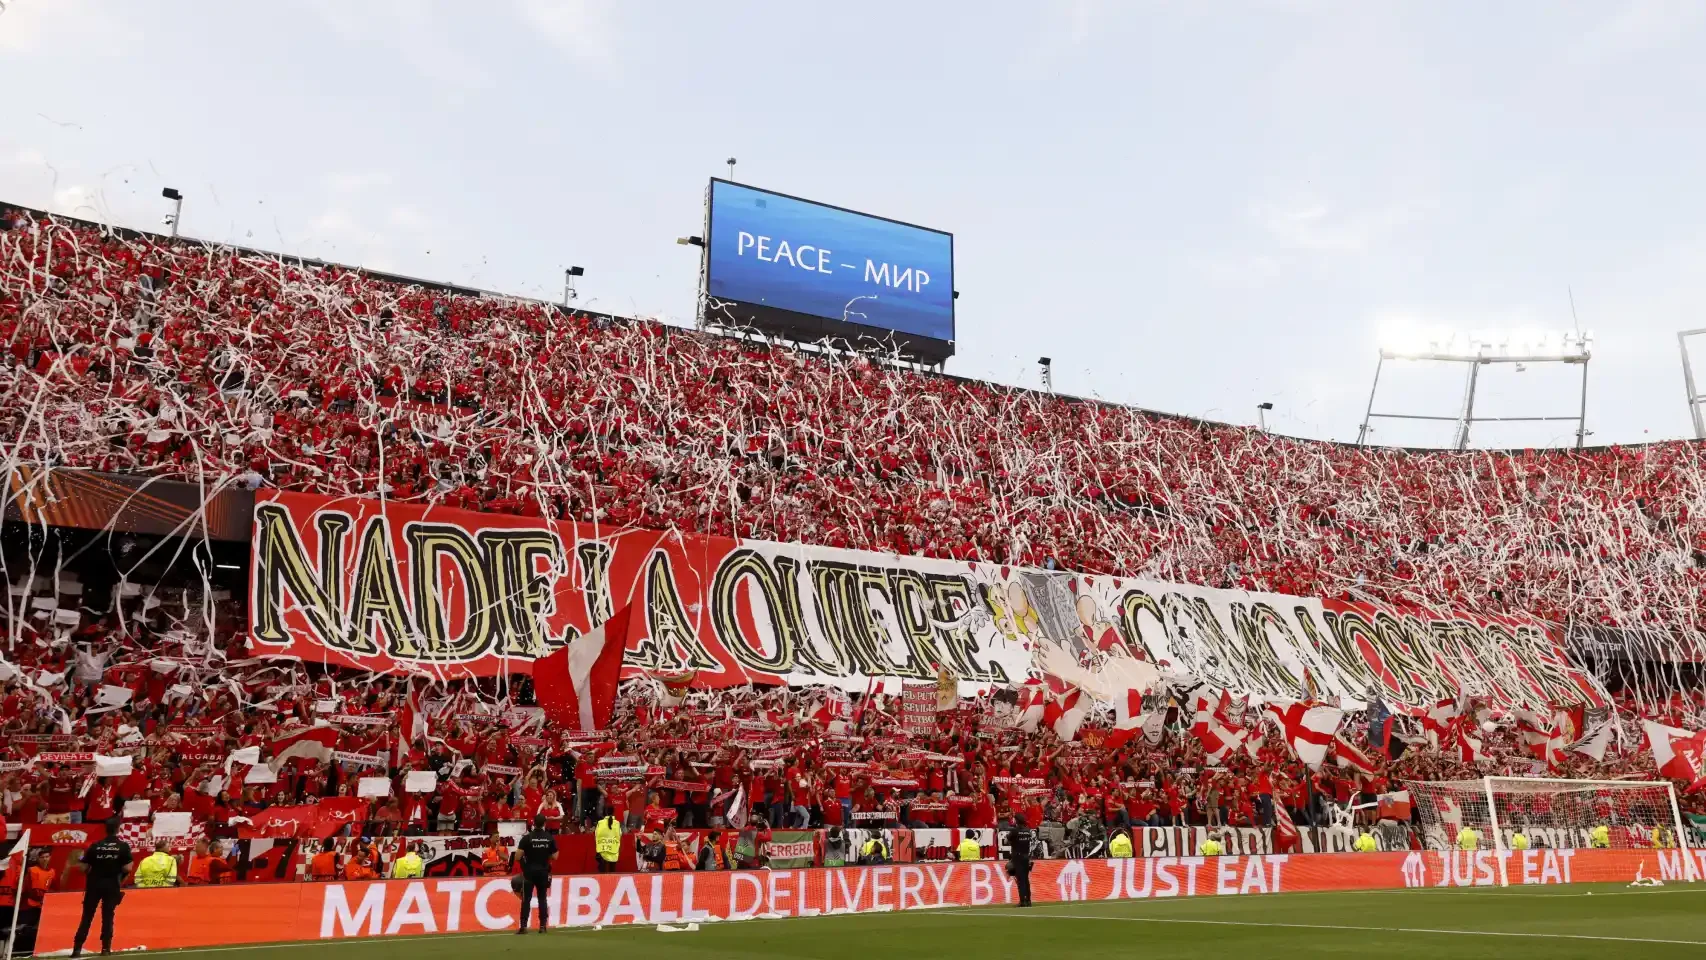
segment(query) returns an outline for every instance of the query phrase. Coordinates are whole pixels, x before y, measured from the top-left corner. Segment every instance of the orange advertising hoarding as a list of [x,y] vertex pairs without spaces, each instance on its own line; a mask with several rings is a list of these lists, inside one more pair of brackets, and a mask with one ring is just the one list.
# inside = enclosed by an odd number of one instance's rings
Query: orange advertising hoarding
[[[1034,902],[1261,895],[1287,892],[1630,881],[1641,875],[1665,880],[1706,878],[1706,850],[1530,850],[1519,852],[1392,853],[1183,857],[1038,862],[1032,876]],[[471,878],[241,885],[128,891],[119,909],[115,949],[159,949],[283,941],[506,930],[516,925],[519,903],[506,878]],[[741,920],[767,914],[804,918],[830,913],[1014,904],[1018,895],[1001,862],[973,862],[743,872],[587,875],[554,878],[549,900],[552,925],[667,923],[704,919]],[[79,917],[81,895],[61,892],[47,898],[37,945],[37,953],[69,949]]]

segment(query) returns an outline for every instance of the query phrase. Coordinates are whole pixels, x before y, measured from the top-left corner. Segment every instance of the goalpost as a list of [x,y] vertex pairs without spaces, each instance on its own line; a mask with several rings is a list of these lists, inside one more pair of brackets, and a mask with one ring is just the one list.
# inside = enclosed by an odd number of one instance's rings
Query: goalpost
[[1514,837],[1521,833],[1530,848],[1617,849],[1688,848],[1688,837],[1670,781],[1610,781],[1507,777],[1488,777],[1477,780],[1406,783],[1414,801],[1421,841],[1428,850],[1457,850],[1459,832],[1466,827],[1477,832],[1479,849],[1511,850]]

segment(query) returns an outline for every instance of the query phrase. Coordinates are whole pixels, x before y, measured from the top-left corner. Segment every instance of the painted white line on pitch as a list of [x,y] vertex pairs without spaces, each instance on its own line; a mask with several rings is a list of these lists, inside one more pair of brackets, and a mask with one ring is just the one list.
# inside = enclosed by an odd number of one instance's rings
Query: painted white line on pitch
[[1366,926],[1147,917],[1065,914],[1046,912],[1029,913],[963,910],[945,912],[953,915],[1014,917],[1040,919],[1098,920],[1143,923],[1207,925],[1270,928],[1446,935],[1551,939],[1706,946],[1706,941],[1572,934]]
[[[144,946],[120,949],[117,954],[139,953],[176,955],[339,946],[410,941],[516,936],[514,929],[491,931],[471,931],[425,934],[398,934],[256,944],[150,949]],[[715,919],[701,930],[712,929],[717,925],[807,920],[864,919],[957,911],[964,912],[964,905],[946,904],[938,907],[913,908],[903,911],[889,910],[824,914],[808,916],[753,917],[733,921]],[[620,932],[651,932],[657,924],[648,922],[592,926],[584,925],[550,927],[547,936]],[[42,957],[69,958],[69,949],[36,955]],[[527,937],[540,935],[531,926]]]

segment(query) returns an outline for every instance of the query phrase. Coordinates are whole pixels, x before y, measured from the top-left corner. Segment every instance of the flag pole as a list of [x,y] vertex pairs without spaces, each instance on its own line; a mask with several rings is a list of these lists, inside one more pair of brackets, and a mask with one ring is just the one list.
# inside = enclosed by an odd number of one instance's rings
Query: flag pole
[[4,960],[12,960],[21,904],[26,892],[24,885],[27,878],[30,831],[27,827],[22,833],[14,851],[8,853],[6,860],[9,861],[13,852],[20,853],[19,869],[14,897],[14,908],[4,950]]

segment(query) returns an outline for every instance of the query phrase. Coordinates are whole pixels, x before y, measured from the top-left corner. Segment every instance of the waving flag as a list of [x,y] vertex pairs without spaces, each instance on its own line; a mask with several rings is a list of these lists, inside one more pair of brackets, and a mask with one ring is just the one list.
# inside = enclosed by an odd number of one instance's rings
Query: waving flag
[[1145,729],[1146,718],[1142,711],[1144,691],[1137,689],[1130,689],[1114,700],[1115,718],[1113,729],[1103,742],[1103,746],[1109,749],[1116,749],[1131,739],[1141,730]]
[[1075,739],[1092,703],[1091,698],[1078,688],[1072,688],[1063,695],[1051,698],[1044,708],[1043,722],[1049,726],[1061,741],[1071,741]]
[[1475,764],[1483,760],[1482,741],[1478,738],[1470,736],[1462,724],[1453,726],[1452,735],[1452,740],[1458,751],[1460,761],[1467,764]]
[[1551,767],[1556,767],[1561,760],[1567,741],[1558,715],[1549,717],[1530,711],[1520,709],[1515,711],[1517,731],[1525,746],[1536,758],[1544,761]]
[[309,759],[329,762],[338,743],[339,732],[332,727],[322,726],[297,729],[275,738],[271,744],[272,757],[267,763],[275,773],[293,758]]
[[1378,773],[1374,760],[1342,736],[1335,736],[1334,741],[1335,762],[1338,766],[1349,769],[1364,777],[1374,777]]
[[1606,749],[1614,735],[1614,721],[1607,718],[1591,729],[1579,740],[1568,747],[1569,751],[1585,755],[1598,762],[1603,760]]
[[1688,783],[1690,792],[1702,785],[1706,767],[1702,757],[1706,752],[1706,732],[1696,732],[1642,720],[1643,731],[1659,772],[1670,779]]
[[1461,712],[1456,700],[1441,700],[1421,715],[1421,724],[1427,736],[1429,745],[1437,749],[1443,743],[1451,742],[1453,729],[1457,725]]
[[1287,704],[1273,703],[1265,707],[1268,717],[1279,727],[1288,743],[1301,760],[1312,769],[1318,769],[1324,760],[1327,748],[1333,741],[1344,713],[1337,708],[1321,705],[1312,706],[1304,702],[1292,702]]
[[1211,698],[1206,690],[1201,690],[1194,697],[1194,721],[1190,732],[1200,740],[1210,761],[1217,764],[1245,744],[1249,734],[1233,724],[1229,718],[1232,699],[1227,691],[1222,691],[1217,698]]
[[615,612],[601,625],[547,656],[533,661],[533,679],[537,701],[552,722],[567,729],[585,731],[601,730],[608,726],[613,711],[632,608],[630,604]]

